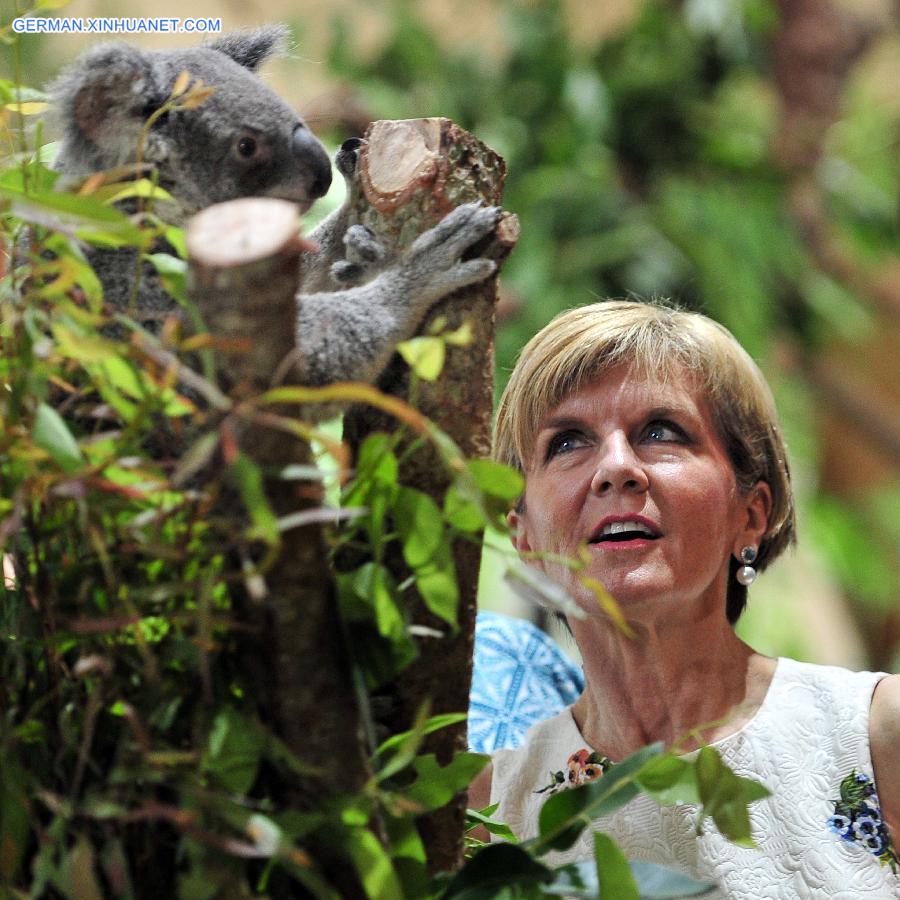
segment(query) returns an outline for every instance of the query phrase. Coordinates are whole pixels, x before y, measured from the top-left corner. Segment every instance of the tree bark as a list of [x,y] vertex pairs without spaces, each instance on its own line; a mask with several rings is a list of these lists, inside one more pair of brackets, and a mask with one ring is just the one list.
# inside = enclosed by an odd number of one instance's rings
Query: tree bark
[[[361,790],[371,772],[322,530],[314,524],[283,531],[276,561],[264,574],[265,591],[244,598],[245,614],[260,635],[253,664],[261,666],[266,676],[258,691],[260,703],[268,705],[273,724],[296,756],[322,773],[299,784],[298,803],[312,806],[332,792],[351,793]],[[273,373],[290,372],[295,349],[299,255],[307,246],[299,237],[299,215],[295,205],[272,199],[244,199],[208,208],[191,221],[187,233],[190,262],[189,288],[205,322],[222,347],[218,356],[220,386],[236,400],[251,397],[272,386]],[[312,462],[307,442],[252,419],[243,421],[233,414],[222,426],[233,432],[238,448],[262,469],[267,498],[278,517],[321,504],[317,485],[281,481],[275,475],[287,465]],[[329,847],[314,845],[311,850],[344,897],[366,896],[354,870]],[[297,407],[272,410],[283,415],[298,417]],[[235,495],[223,502],[241,507]]]
[[[495,152],[447,119],[429,119],[376,122],[368,129],[358,163],[361,189],[355,198],[353,219],[371,228],[389,251],[400,251],[459,204],[479,199],[490,205],[500,205],[506,164]],[[443,373],[435,383],[418,382],[416,396],[410,399],[409,369],[396,356],[378,384],[388,392],[409,400],[454,440],[468,458],[489,455],[493,390],[493,342],[497,276],[444,298],[432,309],[419,331],[424,334],[442,316],[451,330],[467,321],[472,324],[473,342],[461,347],[449,346]],[[457,633],[448,633],[447,625],[432,614],[418,597],[414,602],[413,622],[445,633],[442,637],[417,638],[419,656],[393,686],[393,712],[388,723],[392,731],[408,730],[421,703],[430,698],[432,714],[466,711],[468,707],[477,589],[481,550],[479,544],[458,541],[453,551],[460,594]],[[431,871],[453,869],[461,863],[465,796],[460,794],[450,805],[418,820]],[[423,447],[405,459],[400,482],[421,490],[440,504],[450,479],[431,447]],[[353,409],[345,416],[345,438],[355,450],[369,432],[396,430],[396,421],[367,409]],[[472,250],[472,255],[489,256],[500,264],[516,244],[519,223],[514,215],[503,214],[493,236]],[[435,753],[440,763],[447,764],[455,751],[467,749],[465,724],[439,731],[426,740],[425,751]],[[409,575],[399,551],[389,563],[399,581]]]

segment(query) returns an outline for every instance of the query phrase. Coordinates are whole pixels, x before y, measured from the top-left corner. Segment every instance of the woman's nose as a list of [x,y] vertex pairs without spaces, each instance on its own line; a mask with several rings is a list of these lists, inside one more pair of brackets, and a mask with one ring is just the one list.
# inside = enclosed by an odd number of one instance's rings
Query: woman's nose
[[600,495],[615,491],[638,492],[646,491],[649,486],[649,479],[642,461],[637,457],[630,443],[624,435],[611,435],[601,446],[596,468],[591,480],[590,489]]

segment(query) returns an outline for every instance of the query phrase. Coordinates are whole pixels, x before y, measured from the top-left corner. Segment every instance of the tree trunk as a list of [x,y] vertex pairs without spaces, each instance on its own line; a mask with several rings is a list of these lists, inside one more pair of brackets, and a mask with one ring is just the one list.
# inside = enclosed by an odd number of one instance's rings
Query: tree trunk
[[[341,793],[359,792],[371,773],[321,526],[312,524],[283,531],[276,561],[244,599],[246,622],[257,627],[258,644],[249,650],[250,664],[264,670],[257,694],[274,725],[296,756],[322,773],[300,785],[299,805],[315,805],[338,786]],[[299,236],[299,213],[293,204],[271,199],[245,199],[210,207],[194,218],[189,225],[190,290],[206,325],[222,346],[217,357],[220,386],[237,400],[258,394],[272,386],[273,373],[290,373],[295,347],[299,255],[306,246]],[[233,433],[238,449],[262,469],[267,497],[277,517],[321,504],[318,485],[280,481],[275,475],[287,465],[311,463],[309,447],[303,440],[270,427],[258,419],[242,420],[233,414],[220,425]],[[311,850],[344,897],[366,896],[351,866],[338,858],[334,848],[315,846]],[[222,502],[238,509],[245,514],[234,494]],[[298,408],[273,410],[281,415],[298,417]]]
[[[389,251],[400,251],[459,204],[480,199],[491,205],[500,205],[506,164],[495,152],[447,119],[434,118],[403,121],[378,121],[368,128],[358,162],[361,190],[355,198],[352,220],[370,227]],[[409,368],[396,356],[378,384],[382,389],[409,400],[455,441],[467,457],[483,457],[489,454],[493,383],[493,339],[497,276],[445,298],[434,307],[420,329],[423,334],[441,316],[452,330],[467,321],[472,325],[473,341],[464,347],[448,346],[444,369],[436,383],[418,382],[416,397],[409,398]],[[453,551],[460,593],[457,633],[453,633],[417,599],[412,621],[444,633],[444,637],[417,637],[420,655],[393,686],[393,712],[388,723],[392,731],[408,730],[423,700],[430,698],[432,715],[468,710],[477,587],[481,550],[478,544],[459,541]],[[461,794],[450,805],[418,820],[431,870],[456,868],[461,862],[465,797]],[[450,480],[432,448],[426,446],[405,459],[400,481],[429,495],[440,504]],[[396,421],[367,409],[353,409],[345,417],[344,435],[355,450],[369,432],[396,430]],[[504,213],[493,236],[472,251],[473,255],[488,256],[502,263],[519,237],[517,217]],[[436,732],[423,747],[445,765],[456,751],[467,748],[464,724]],[[399,551],[389,563],[399,581],[409,575]]]

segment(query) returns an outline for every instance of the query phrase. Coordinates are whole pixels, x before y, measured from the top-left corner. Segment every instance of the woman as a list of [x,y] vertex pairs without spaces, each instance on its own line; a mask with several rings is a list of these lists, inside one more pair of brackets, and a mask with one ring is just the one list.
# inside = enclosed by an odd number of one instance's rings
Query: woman
[[[586,687],[572,707],[532,728],[523,747],[497,752],[470,792],[471,807],[500,803],[494,817],[507,822],[520,837],[534,836],[549,772],[567,769],[572,783],[603,775],[590,753],[616,761],[655,740],[687,750],[698,745],[688,734],[717,747],[732,769],[764,782],[773,795],[750,806],[756,849],[731,845],[710,822],[698,838],[694,806],[660,807],[643,795],[596,825],[616,838],[628,857],[667,865],[719,884],[720,896],[736,898],[900,897],[888,827],[900,839],[900,676],[851,672],[763,656],[742,642],[732,629],[746,602],[747,585],[794,540],[794,507],[784,447],[770,391],[756,365],[725,329],[699,314],[634,302],[604,302],[562,313],[525,347],[502,398],[496,426],[495,456],[526,474],[525,494],[509,518],[515,547],[528,561],[567,587],[585,616],[567,621],[583,658]],[[602,582],[620,606],[634,634],[628,637],[610,621],[583,580],[586,575]],[[572,850],[550,858],[555,863],[592,858],[592,839],[587,830]],[[851,806],[836,806],[843,783],[856,785]],[[561,561],[564,557],[588,560],[579,571]]]

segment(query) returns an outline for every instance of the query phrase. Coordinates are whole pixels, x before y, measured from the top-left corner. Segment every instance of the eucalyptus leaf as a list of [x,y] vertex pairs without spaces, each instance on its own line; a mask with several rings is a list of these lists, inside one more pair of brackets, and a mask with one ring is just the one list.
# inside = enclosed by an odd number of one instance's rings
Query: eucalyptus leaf
[[40,403],[37,407],[32,435],[35,445],[46,451],[55,462],[66,472],[73,472],[83,464],[84,458],[77,442],[65,422],[56,410],[44,403]]
[[467,815],[466,830],[469,831],[479,826],[483,826],[489,833],[512,843],[518,843],[518,838],[508,824],[492,819],[491,814],[496,808],[498,803],[481,811],[467,809]]
[[525,486],[524,477],[521,473],[510,467],[493,460],[485,459],[475,459],[469,461],[468,466],[475,479],[478,486],[484,493],[512,504],[521,496]]
[[503,888],[512,887],[537,891],[552,880],[553,874],[551,870],[537,861],[526,851],[514,845],[502,842],[488,845],[482,849],[453,877],[442,896],[442,900],[490,900],[499,896]]
[[[633,861],[629,865],[641,900],[679,900],[690,897],[706,895],[716,890],[714,884],[697,880],[677,871],[650,863]],[[542,889],[547,896],[557,896],[579,900],[604,900],[598,881],[596,865],[592,860],[564,866],[554,870],[554,881]],[[611,894],[612,900],[618,900],[619,894]]]
[[626,858],[615,842],[608,835],[597,831],[594,835],[594,852],[600,897],[613,897],[617,900],[639,900],[638,888]]
[[631,866],[642,900],[677,900],[684,897],[703,896],[715,891],[716,887],[713,883],[696,880],[687,875],[665,867],[643,862],[632,862]]
[[694,803],[699,804],[701,800],[693,764],[672,754],[666,754],[651,762],[641,770],[637,780],[643,791],[654,798],[658,803],[665,805]]
[[446,343],[442,338],[430,336],[418,336],[402,342],[397,345],[397,351],[419,378],[429,382],[435,382],[443,369],[446,353]]
[[558,583],[538,569],[520,560],[514,560],[509,563],[503,577],[505,582],[514,590],[517,595],[537,605],[547,607],[553,611],[577,618],[584,618],[585,614],[577,604],[572,596]]
[[712,747],[704,747],[696,755],[695,769],[700,798],[703,804],[702,815],[712,817],[717,827],[729,840],[742,846],[754,847],[747,805],[769,795],[769,791],[757,781],[737,775],[724,763],[718,751]]
[[[432,716],[426,720],[421,731],[421,737],[449,726],[466,720],[466,713],[449,713]],[[415,732],[411,730],[406,732],[393,735],[387,739],[376,749],[375,754],[380,755],[398,746]]]
[[241,496],[252,523],[248,531],[249,537],[263,540],[273,546],[278,545],[279,537],[277,518],[270,504],[265,492],[262,472],[258,465],[245,454],[239,454],[230,467],[231,473],[237,484]]
[[415,570],[431,563],[441,547],[444,537],[444,528],[441,513],[434,501],[425,493],[402,485],[397,491],[395,503],[396,517],[396,527],[400,535],[404,557],[408,565]]
[[265,745],[258,730],[237,711],[225,706],[217,715],[213,722],[204,762],[206,770],[228,789],[239,794],[245,794],[254,783]]
[[489,757],[482,754],[465,752],[457,753],[446,766],[439,765],[434,754],[427,754],[417,757],[413,763],[417,777],[415,782],[403,791],[407,798],[425,811],[437,809],[447,804],[459,792],[468,787],[472,780],[489,762]]
[[459,601],[459,590],[453,558],[449,548],[444,543],[429,565],[416,570],[416,587],[429,610],[452,626],[456,627]]
[[349,854],[354,863],[368,897],[374,898],[383,897],[402,897],[404,893],[391,859],[373,832],[365,825],[346,831],[341,842],[342,849]]
[[142,233],[125,214],[93,198],[49,191],[28,194],[0,185],[0,198],[10,201],[13,213],[24,221],[34,225],[39,225],[67,233],[76,228],[80,232],[93,232],[138,245],[142,240]]

